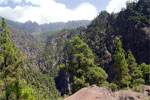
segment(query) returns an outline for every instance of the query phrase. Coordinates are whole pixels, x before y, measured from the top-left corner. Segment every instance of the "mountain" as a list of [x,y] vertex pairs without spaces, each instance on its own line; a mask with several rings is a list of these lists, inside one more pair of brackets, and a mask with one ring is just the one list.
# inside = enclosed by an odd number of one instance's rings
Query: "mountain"
[[[40,42],[40,41],[35,38],[34,37],[34,36],[29,33],[25,31],[23,31],[12,26],[8,24],[7,23],[7,27],[9,31],[10,29],[11,35],[10,39],[11,37],[12,42],[16,44],[16,47],[20,49],[23,55],[24,59],[24,65],[20,67],[23,69],[22,74],[20,77],[20,79],[23,79],[23,84],[27,82],[28,85],[31,89],[32,87],[32,96],[35,97],[35,100],[55,100],[60,97],[60,93],[59,92],[56,88],[54,79],[53,77],[48,75],[49,74],[43,74],[39,69],[39,57],[41,54],[43,50],[44,46],[44,44]],[[0,35],[2,32],[2,28],[0,25]],[[1,69],[0,72],[1,74]],[[1,79],[0,81],[2,82]],[[21,88],[23,88],[22,86]],[[1,92],[1,88],[0,90]]]
[[85,27],[90,24],[90,21],[86,20],[80,20],[78,21],[70,21],[66,23],[62,22],[58,22],[54,23],[46,24],[41,25],[43,31],[49,31],[49,30],[53,31],[65,29],[74,29],[81,26]]
[[13,21],[6,19],[8,24],[13,26],[21,30],[22,30],[26,31],[30,33],[37,34],[44,32],[51,31],[56,31],[64,29],[74,29],[81,26],[85,26],[85,27],[90,24],[90,21],[88,20],[70,21],[66,23],[64,22],[58,22],[46,24],[43,24],[39,25],[38,23],[34,22],[28,21],[24,23],[21,23]]
[[[96,62],[98,66],[104,68],[105,70],[108,74],[109,76],[107,81],[112,82],[114,79],[115,72],[113,63],[114,63],[113,59],[114,53],[116,47],[115,42],[118,37],[120,38],[123,44],[123,47],[127,53],[129,49],[130,51],[131,49],[136,60],[139,65],[142,63],[150,64],[149,55],[150,49],[149,51],[150,44],[149,46],[150,37],[149,39],[150,31],[150,15],[149,17],[150,11],[150,1],[148,0],[139,0],[139,2],[135,3],[137,2],[128,3],[126,9],[124,9],[118,13],[113,14],[115,13],[110,14],[105,11],[102,11],[99,16],[92,21],[90,25],[87,26],[87,28],[81,28],[70,30],[66,30],[62,31],[53,37],[48,40],[47,46],[50,46],[51,49],[46,51],[53,55],[51,57],[53,68],[57,68],[57,66],[63,64],[65,61],[65,56],[66,52],[67,44],[70,39],[75,36],[79,36],[85,43],[87,43],[94,53],[96,57]],[[68,93],[68,85],[71,83],[67,81],[68,77],[65,72],[61,71],[60,71],[55,79],[57,88],[61,91],[62,95]]]
[[[12,42],[16,44],[18,48],[22,51],[25,58],[25,64],[30,63],[32,63],[33,66],[37,66],[37,58],[40,53],[41,53],[44,46],[44,44],[43,44],[35,38],[29,33],[25,31],[20,30],[10,25],[7,25],[8,28],[11,32],[11,38]],[[2,33],[2,29],[0,25],[0,33]]]
[[[132,64],[141,71],[136,73],[141,73],[143,74],[142,78],[145,79],[145,84],[150,86],[149,79],[150,71],[148,70],[150,67],[150,54],[149,56],[150,48],[149,50],[150,44],[150,0],[140,0],[137,2],[127,2],[127,8],[123,9],[119,12],[110,14],[106,11],[102,11],[98,16],[85,27],[78,27],[83,25],[84,26],[84,22],[79,21],[64,23],[52,23],[48,24],[40,25],[35,22],[29,21],[25,23],[20,23],[7,20],[8,28],[12,33],[11,39],[23,53],[25,58],[25,68],[23,72],[23,77],[34,90],[36,90],[34,96],[38,95],[36,100],[40,99],[47,100],[51,99],[56,100],[60,95],[69,94],[71,89],[70,87],[73,81],[73,75],[69,74],[68,70],[74,70],[73,67],[75,66],[69,66],[68,61],[73,58],[67,59],[67,55],[69,55],[68,48],[69,41],[76,36],[80,37],[80,38],[89,49],[93,52],[95,56],[88,62],[95,62],[95,64],[93,65],[103,68],[108,75],[107,83],[106,81],[105,85],[110,86],[115,81],[115,77],[116,73],[114,62],[115,52],[117,48],[116,42],[118,38],[122,44],[121,50],[124,52],[118,56],[123,55],[125,59],[122,65],[127,62],[127,54],[128,50],[132,51],[136,63]],[[108,91],[104,88],[94,87],[94,89],[92,89],[92,93],[98,95],[97,92],[104,90],[106,90],[106,94],[110,95],[111,94],[116,95],[121,98],[124,98],[120,93],[124,93],[125,99],[133,99],[134,97],[126,95],[128,92],[135,95],[137,94],[127,90],[119,92]],[[85,92],[86,88],[81,90],[74,95],[65,100],[72,100],[72,98],[78,98],[78,95],[90,93],[91,91]],[[78,79],[77,82],[82,84],[89,79],[84,80],[83,76],[83,80]],[[67,66],[67,63],[70,68],[66,69],[61,69],[62,65]],[[96,76],[100,76],[95,69],[91,74],[92,76],[93,72]],[[84,55],[76,54],[78,57],[78,59],[83,58]],[[134,87],[135,90],[140,90],[142,88]],[[77,48],[84,46],[84,45],[76,45]],[[37,34],[42,32],[43,34],[33,35],[29,33]],[[116,89],[117,86],[113,84],[113,86],[112,87]],[[80,74],[84,70],[78,70]],[[0,33],[2,30],[0,26]],[[69,28],[76,28],[74,29],[68,29]],[[79,61],[78,65],[80,65],[80,61]],[[84,62],[85,59],[81,60]],[[145,98],[140,97],[144,100]],[[62,29],[66,27],[67,29]],[[98,85],[103,85],[102,83]],[[84,47],[82,48],[84,51]],[[77,65],[74,67],[78,67]],[[143,95],[142,93],[139,94]]]

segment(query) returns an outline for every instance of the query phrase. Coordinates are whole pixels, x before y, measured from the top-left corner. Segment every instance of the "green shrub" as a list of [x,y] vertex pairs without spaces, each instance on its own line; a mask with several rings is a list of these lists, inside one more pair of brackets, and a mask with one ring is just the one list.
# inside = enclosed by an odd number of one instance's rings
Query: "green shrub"
[[132,89],[137,92],[142,92],[142,88],[137,86],[136,86]]
[[112,91],[116,91],[118,88],[116,84],[114,83],[110,83],[108,87],[111,88]]

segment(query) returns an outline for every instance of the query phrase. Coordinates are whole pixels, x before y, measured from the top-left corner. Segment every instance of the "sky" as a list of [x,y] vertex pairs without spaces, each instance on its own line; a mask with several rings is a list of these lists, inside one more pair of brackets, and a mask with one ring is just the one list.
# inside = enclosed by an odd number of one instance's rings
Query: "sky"
[[125,8],[125,5],[128,0],[0,0],[0,16],[8,19],[11,20],[19,22],[23,22],[23,23],[30,20],[30,21],[40,23],[38,24],[42,24],[54,22],[65,22],[75,20],[91,20],[95,18],[102,10],[105,10],[109,12],[110,13],[114,12],[118,12],[122,9],[120,8]]

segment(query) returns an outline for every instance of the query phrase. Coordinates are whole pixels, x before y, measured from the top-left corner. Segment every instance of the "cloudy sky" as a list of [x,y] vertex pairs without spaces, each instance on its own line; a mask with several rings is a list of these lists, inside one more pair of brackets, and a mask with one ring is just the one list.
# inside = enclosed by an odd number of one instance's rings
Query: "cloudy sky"
[[109,13],[114,12],[118,12],[123,7],[125,7],[125,3],[129,0],[0,0],[0,16],[4,17],[11,20],[21,22],[25,22],[29,20],[31,20],[33,23],[34,21],[40,24],[54,22],[65,22],[73,20],[91,20],[95,18],[102,10],[107,10]]

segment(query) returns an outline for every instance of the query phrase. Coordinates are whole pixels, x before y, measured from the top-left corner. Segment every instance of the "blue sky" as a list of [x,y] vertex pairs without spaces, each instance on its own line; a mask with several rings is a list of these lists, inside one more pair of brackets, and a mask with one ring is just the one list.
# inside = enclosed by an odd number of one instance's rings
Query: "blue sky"
[[100,13],[101,10],[105,10],[106,7],[110,1],[111,0],[56,0],[54,1],[66,4],[67,7],[71,9],[75,8],[80,4],[86,2],[87,2],[95,6]]
[[95,18],[99,13],[99,12],[103,10],[107,10],[109,13],[121,11],[119,10],[123,7],[125,7],[125,3],[129,0],[0,0],[0,16],[4,17],[11,20],[21,22],[25,22],[29,20],[31,20],[33,23],[34,21],[40,24],[48,23],[53,22],[65,22],[75,20],[91,20]]

